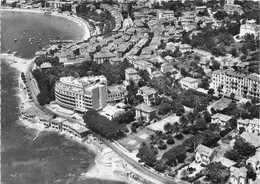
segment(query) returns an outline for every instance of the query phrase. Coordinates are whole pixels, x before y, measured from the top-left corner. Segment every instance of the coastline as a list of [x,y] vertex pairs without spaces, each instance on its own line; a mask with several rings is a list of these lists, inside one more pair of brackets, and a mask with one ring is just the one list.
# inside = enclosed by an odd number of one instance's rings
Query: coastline
[[[135,184],[134,183],[138,184],[138,182],[133,180],[129,181],[128,177],[118,174],[116,169],[112,167],[108,167],[104,165],[99,161],[102,154],[94,146],[80,140],[72,137],[66,133],[62,132],[62,133],[46,128],[42,127],[40,124],[31,122],[27,120],[23,120],[20,115],[18,123],[27,128],[35,130],[35,136],[32,141],[36,140],[41,132],[46,131],[51,132],[55,132],[61,135],[64,135],[66,139],[77,142],[81,145],[85,147],[95,155],[94,165],[91,164],[86,172],[81,174],[80,178],[83,180],[88,179],[97,179],[113,181]],[[14,69],[17,73],[18,81],[19,85],[18,87],[17,96],[19,99],[19,108],[27,109],[34,106],[33,102],[29,102],[29,97],[27,91],[24,89],[25,85],[20,77],[21,72],[25,73],[29,66],[35,59],[24,59],[14,56],[11,54],[0,54],[1,61],[8,63],[9,67]]]
[[[51,14],[47,16],[54,16],[64,18],[75,23],[82,29],[83,33],[83,40],[87,40],[91,36],[90,34],[89,27],[90,27],[88,23],[81,18],[74,15],[68,15],[64,13],[60,13],[54,12]],[[9,8],[3,8],[2,6],[1,11],[19,12],[35,13],[44,14],[44,12],[39,9],[29,9]]]

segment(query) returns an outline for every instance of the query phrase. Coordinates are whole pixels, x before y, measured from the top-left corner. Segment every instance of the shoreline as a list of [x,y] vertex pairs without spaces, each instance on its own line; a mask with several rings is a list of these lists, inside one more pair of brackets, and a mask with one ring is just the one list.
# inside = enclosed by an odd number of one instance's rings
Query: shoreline
[[[27,129],[33,129],[35,132],[35,137],[30,141],[35,141],[38,137],[40,133],[45,131],[50,132],[54,132],[60,135],[64,135],[65,138],[71,141],[75,141],[95,155],[94,163],[90,165],[86,172],[82,173],[80,177],[82,180],[87,179],[97,179],[113,181],[128,183],[133,183],[138,184],[138,182],[133,180],[129,180],[129,178],[118,174],[116,169],[112,167],[108,167],[99,162],[97,158],[99,158],[102,154],[94,146],[73,137],[64,132],[59,132],[46,128],[42,127],[41,125],[36,122],[34,123],[27,120],[23,120],[20,115],[18,120],[18,124],[25,127]],[[24,59],[16,57],[11,54],[1,54],[1,59],[9,65],[9,67],[17,71],[18,84],[17,96],[19,100],[18,104],[20,105],[17,107],[27,109],[34,106],[33,102],[30,102],[28,94],[26,90],[24,90],[25,85],[20,77],[21,72],[26,72],[29,66],[35,59]],[[111,173],[106,173],[108,169]],[[18,62],[14,62],[15,59]]]
[[[75,23],[80,27],[83,33],[83,37],[82,40],[86,40],[91,37],[90,33],[89,28],[90,27],[88,23],[81,18],[74,15],[67,15],[63,13],[52,12],[54,13],[50,14],[49,16],[54,16],[66,19]],[[2,11],[17,12],[34,13],[44,14],[44,12],[39,9],[26,9],[12,8],[5,8],[1,7],[0,10]],[[80,39],[79,41],[81,41]]]

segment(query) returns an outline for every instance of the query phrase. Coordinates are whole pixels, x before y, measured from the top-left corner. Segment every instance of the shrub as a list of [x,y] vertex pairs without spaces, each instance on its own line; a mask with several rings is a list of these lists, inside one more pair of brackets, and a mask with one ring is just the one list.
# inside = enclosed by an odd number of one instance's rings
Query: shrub
[[175,138],[178,140],[182,140],[183,138],[183,134],[181,133],[177,134],[176,133]]

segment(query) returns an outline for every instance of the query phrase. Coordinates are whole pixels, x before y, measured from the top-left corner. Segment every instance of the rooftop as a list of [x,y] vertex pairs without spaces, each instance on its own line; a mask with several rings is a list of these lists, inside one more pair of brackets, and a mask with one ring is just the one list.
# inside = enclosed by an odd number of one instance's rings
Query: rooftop
[[199,144],[196,149],[196,152],[199,152],[199,154],[202,154],[208,157],[210,157],[214,151],[215,150],[201,144]]
[[186,77],[180,80],[182,81],[192,83],[199,81],[198,80],[190,77]]
[[247,173],[247,169],[245,167],[239,168],[233,167],[233,165],[230,169],[230,170],[232,174],[230,175],[233,175],[237,177],[237,178],[241,177],[245,177],[246,178]]
[[212,116],[210,117],[213,119],[220,119],[221,121],[225,121],[225,122],[231,119],[233,117],[224,114],[218,113],[216,114],[215,114]]
[[140,110],[144,112],[153,112],[157,110],[153,108],[144,103],[142,103],[138,105],[134,108],[137,110]]
[[154,89],[147,86],[144,86],[140,88],[141,89],[138,89],[147,95],[155,94],[157,91]]
[[241,135],[241,137],[245,139],[246,141],[247,142],[248,142],[255,146],[255,147],[259,147],[260,145],[260,137],[252,133],[247,132],[243,132]]
[[138,73],[135,69],[131,68],[127,68],[129,69],[125,69],[125,72],[128,74],[138,74]]

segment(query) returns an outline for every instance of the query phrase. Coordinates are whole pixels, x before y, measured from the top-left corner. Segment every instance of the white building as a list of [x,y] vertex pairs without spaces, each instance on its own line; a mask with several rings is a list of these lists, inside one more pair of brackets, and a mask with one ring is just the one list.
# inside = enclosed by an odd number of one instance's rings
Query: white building
[[144,87],[139,88],[137,95],[141,95],[143,97],[144,101],[144,103],[145,103],[150,106],[152,105],[152,102],[154,102],[156,97],[158,94],[156,90],[152,88],[146,86],[142,86]]
[[138,70],[137,72],[136,70],[132,68],[129,68],[125,70],[125,80],[128,81],[131,79],[136,82],[137,81],[141,78],[140,77],[138,74]]
[[246,132],[252,133],[258,135],[260,132],[260,119],[254,118],[253,120],[247,119],[239,119],[237,122],[237,128],[239,131],[240,127],[244,127]]
[[226,122],[228,122],[231,118],[232,120],[232,117],[224,114],[218,113],[216,115],[215,113],[212,117],[211,115],[211,123],[216,123],[221,125],[222,127],[225,126]]
[[112,86],[107,86],[107,102],[118,102],[124,100],[124,99],[127,94],[127,90],[121,85],[114,85]]
[[229,69],[225,70],[221,70],[213,71],[212,76],[212,86],[216,92],[219,86],[223,89],[222,90],[223,94],[229,96],[233,92],[236,96],[245,98],[254,99],[252,98],[259,99],[260,97],[260,75],[255,74],[251,74],[247,75],[243,73],[232,71],[234,70]]
[[260,36],[260,25],[257,25],[255,20],[246,20],[246,23],[241,25],[240,28],[240,35],[239,33],[240,37],[246,36],[244,35],[248,34],[253,34],[255,37]]
[[195,160],[197,163],[201,163],[207,165],[211,162],[216,154],[215,150],[201,144],[199,144],[196,149],[195,152],[196,152],[195,156]]
[[186,77],[182,79],[181,78],[180,83],[182,88],[185,89],[197,89],[198,87],[199,81],[196,79],[190,77]]
[[57,102],[60,106],[78,111],[83,112],[84,112],[88,109],[93,109],[97,110],[101,109],[106,106],[107,96],[107,80],[105,76],[101,75],[102,76],[82,77],[83,78],[64,77],[60,78],[60,80],[56,82],[55,89],[55,98]]
[[119,116],[119,115],[124,113],[126,111],[123,109],[115,107],[117,106],[107,105],[108,106],[104,107],[100,113],[100,115],[102,115],[106,117],[110,120],[111,120],[116,117]]

